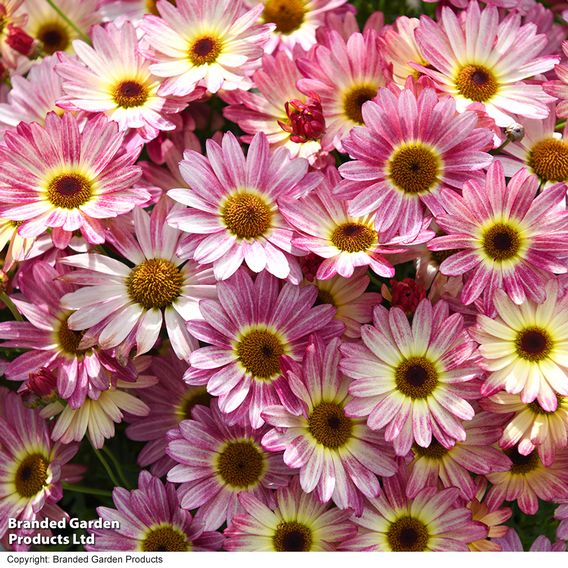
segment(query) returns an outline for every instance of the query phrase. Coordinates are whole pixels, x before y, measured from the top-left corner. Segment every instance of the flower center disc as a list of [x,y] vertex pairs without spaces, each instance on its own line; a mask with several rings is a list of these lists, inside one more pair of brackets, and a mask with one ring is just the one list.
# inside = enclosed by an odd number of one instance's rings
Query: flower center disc
[[55,177],[50,181],[47,187],[47,195],[48,199],[52,205],[65,209],[75,209],[88,202],[92,195],[92,184],[86,177],[80,174],[73,173],[71,174],[62,174]]
[[564,397],[560,396],[561,395],[556,394],[557,402],[557,409],[549,411],[546,410],[541,407],[537,400],[527,404],[527,406],[534,414],[541,415],[551,415],[556,413],[560,409]]
[[518,356],[528,361],[535,362],[542,361],[548,357],[553,347],[553,342],[551,336],[545,329],[535,326],[528,327],[518,332],[515,342],[516,350]]
[[148,91],[145,85],[136,80],[122,81],[113,89],[113,98],[117,105],[122,108],[130,108],[142,106],[148,100]]
[[280,339],[274,334],[265,330],[253,330],[242,337],[239,342],[236,348],[236,353],[241,364],[254,378],[268,380],[281,373],[280,358],[285,352],[285,348]]
[[20,464],[16,472],[15,479],[16,490],[20,497],[31,498],[41,491],[46,484],[48,477],[48,470],[49,464],[43,456],[39,454],[33,454],[26,457]]
[[296,521],[285,521],[278,524],[274,536],[272,537],[274,549],[279,552],[306,552],[311,550],[312,542],[312,532],[307,526]]
[[43,43],[43,50],[47,55],[51,55],[57,51],[64,51],[70,46],[70,36],[66,26],[58,22],[54,22],[50,23],[46,23],[40,27],[36,34],[37,39]]
[[407,194],[415,195],[429,192],[437,183],[440,170],[440,160],[432,150],[420,144],[410,144],[404,146],[397,150],[389,160],[388,169],[388,173],[393,184],[401,191]]
[[524,474],[534,470],[538,467],[540,461],[536,450],[527,455],[523,455],[518,452],[517,448],[512,448],[504,452],[510,458],[513,463],[510,472],[513,474]]
[[358,124],[364,124],[362,113],[362,107],[364,103],[374,99],[376,96],[378,90],[376,86],[366,85],[353,88],[345,96],[343,102],[344,113],[350,120]]
[[[157,0],[146,0],[146,9],[147,13],[157,16],[160,16],[159,12],[157,8]],[[172,5],[176,6],[176,0],[166,0]]]
[[193,65],[198,66],[214,63],[221,52],[222,45],[218,39],[208,36],[197,38],[192,44],[189,50],[189,58]]
[[432,439],[430,446],[425,448],[415,444],[413,448],[415,455],[422,457],[426,457],[431,459],[438,460],[442,459],[448,452],[449,450],[442,445],[436,440]]
[[305,4],[304,0],[267,0],[262,15],[264,22],[276,24],[276,31],[285,34],[289,34],[300,28],[304,20],[305,14]]
[[192,411],[195,406],[198,405],[209,407],[212,396],[207,391],[205,386],[201,387],[193,387],[184,395],[177,408],[176,415],[179,421],[192,418]]
[[438,374],[435,367],[430,361],[423,357],[411,357],[401,362],[395,372],[395,380],[398,390],[407,396],[413,399],[419,399],[426,398],[431,394],[438,384]]
[[352,253],[360,252],[368,250],[377,240],[377,232],[373,229],[363,224],[352,222],[346,222],[335,228],[330,239],[333,244],[341,251]]
[[131,299],[139,304],[145,309],[164,308],[172,304],[181,294],[183,282],[183,276],[178,268],[170,261],[163,259],[149,259],[132,269],[126,281],[127,290]]
[[254,239],[263,236],[271,226],[272,220],[272,212],[270,206],[259,196],[252,193],[239,193],[230,196],[227,200],[222,209],[222,215],[224,223],[230,233],[241,239]]
[[489,258],[495,261],[504,261],[516,258],[521,248],[521,238],[517,229],[505,223],[496,223],[485,232],[482,237],[482,246],[485,253]]
[[264,458],[260,450],[253,441],[244,440],[242,441],[229,442],[220,454],[217,463],[217,470],[218,474],[226,484],[233,488],[242,489],[257,485],[263,475],[265,468]]
[[351,419],[346,416],[343,408],[336,403],[322,402],[313,409],[308,419],[308,429],[317,442],[327,448],[337,449],[345,445],[352,436],[353,423]]
[[190,547],[187,536],[178,529],[171,526],[161,526],[151,530],[142,543],[142,550],[145,552],[168,552],[187,551]]
[[542,180],[554,182],[563,182],[568,180],[568,143],[563,140],[557,140],[552,138],[535,143],[529,154],[528,161],[529,166]]
[[392,523],[387,533],[387,539],[392,551],[401,552],[412,552],[425,551],[428,545],[429,535],[427,528],[422,522],[409,516],[405,516]]
[[458,73],[456,80],[456,86],[458,91],[464,98],[479,102],[485,102],[491,99],[497,93],[499,85],[492,71],[486,67],[481,65],[470,65],[463,66]]
[[76,331],[69,329],[67,319],[61,321],[61,323],[57,332],[60,348],[66,353],[74,356],[83,354],[88,350],[80,350],[79,345],[85,332],[83,331]]

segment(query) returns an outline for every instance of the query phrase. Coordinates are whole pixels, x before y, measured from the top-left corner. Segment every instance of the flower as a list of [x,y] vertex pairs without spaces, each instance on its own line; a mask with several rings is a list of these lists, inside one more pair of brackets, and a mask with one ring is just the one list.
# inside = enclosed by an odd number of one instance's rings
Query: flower
[[20,222],[19,233],[24,238],[36,237],[53,227],[52,238],[55,247],[66,248],[74,231],[80,230],[87,243],[99,244],[105,241],[104,228],[100,220],[121,215],[146,202],[150,195],[141,188],[133,188],[141,173],[140,167],[133,165],[136,155],[123,149],[124,137],[118,134],[117,126],[100,115],[88,120],[81,130],[79,120],[68,112],[61,117],[52,112],[47,114],[44,128],[36,123],[20,123],[15,129],[5,133],[4,141],[0,145],[0,217]]
[[34,520],[41,515],[43,509],[60,510],[55,504],[62,498],[61,479],[65,465],[71,460],[78,450],[78,444],[67,445],[51,442],[49,424],[41,418],[38,410],[25,408],[19,396],[2,389],[0,400],[0,427],[2,431],[2,441],[0,449],[0,537],[4,536],[9,527],[9,519]]
[[24,238],[19,235],[18,230],[21,223],[16,221],[0,219],[0,251],[3,251],[8,244],[8,246],[2,267],[3,271],[7,272],[13,268],[16,263],[34,258],[44,253],[52,248],[52,241],[50,235],[43,235],[37,239],[33,238]]
[[479,351],[481,355],[480,366],[489,373],[481,389],[482,396],[490,396],[504,388],[509,394],[519,394],[523,403],[528,404],[536,401],[546,411],[556,411],[558,404],[557,395],[568,396],[568,382],[567,377],[568,365],[565,348],[568,331],[566,324],[568,320],[566,309],[568,296],[558,292],[558,284],[554,279],[545,284],[546,300],[539,305],[529,300],[518,306],[513,303],[502,290],[497,290],[494,299],[498,317],[492,318],[479,313],[477,327],[471,330],[472,335],[479,344]]
[[21,313],[27,317],[28,322],[9,321],[0,323],[0,338],[4,340],[3,347],[31,349],[10,362],[5,371],[6,376],[9,380],[24,381],[32,374],[43,368],[53,370],[57,377],[57,394],[68,402],[72,408],[79,408],[87,397],[96,399],[102,391],[107,389],[113,377],[119,377],[123,380],[130,381],[136,380],[132,366],[123,367],[113,358],[113,353],[90,347],[84,349],[79,347],[83,334],[70,330],[68,323],[70,312],[60,306],[60,298],[75,288],[71,285],[64,283],[61,278],[65,271],[53,269],[47,262],[37,261],[29,271],[20,273],[19,284],[22,294],[11,298]]
[[426,290],[418,281],[410,278],[406,278],[401,281],[390,279],[391,291],[383,283],[382,293],[385,298],[390,302],[392,307],[401,307],[407,316],[413,315],[419,304],[426,296]]
[[183,509],[198,509],[195,520],[203,523],[206,530],[217,530],[225,521],[230,524],[232,518],[240,509],[238,494],[245,493],[255,495],[264,502],[274,504],[273,489],[287,485],[291,471],[284,465],[281,454],[271,453],[262,448],[261,439],[267,428],[255,430],[248,425],[229,426],[214,400],[210,408],[195,406],[191,419],[180,422],[179,427],[169,432],[167,453],[177,463],[168,473],[168,481],[182,484],[177,492]]
[[361,517],[352,520],[361,527],[359,534],[344,545],[345,550],[358,551],[384,551],[407,552],[436,551],[468,551],[468,544],[486,536],[488,530],[483,524],[472,520],[471,511],[460,504],[458,488],[450,488],[438,491],[435,487],[425,487],[411,499],[406,496],[404,473],[383,480],[383,493],[377,498],[369,500]]
[[336,30],[329,33],[329,45],[318,44],[310,57],[300,57],[295,60],[303,76],[298,82],[298,88],[306,94],[317,93],[320,98],[326,125],[326,131],[321,142],[323,150],[337,149],[343,151],[342,142],[353,126],[363,124],[362,105],[376,96],[379,88],[385,86],[390,78],[386,62],[377,47],[377,31],[369,30],[364,33],[353,33],[346,41]]
[[412,64],[412,66],[433,79],[441,91],[453,97],[460,112],[473,103],[482,103],[486,111],[499,126],[507,126],[513,122],[512,113],[530,118],[543,119],[548,115],[547,104],[555,99],[544,92],[541,84],[535,83],[528,84],[521,81],[550,70],[559,61],[556,55],[540,55],[547,44],[547,36],[538,33],[535,24],[522,25],[519,13],[511,12],[500,22],[498,9],[494,6],[487,6],[482,12],[477,1],[470,1],[461,21],[449,7],[442,7],[440,24],[423,15],[415,35],[420,49],[429,65]]
[[133,550],[143,552],[211,551],[220,549],[224,539],[219,532],[204,531],[203,525],[194,520],[189,511],[182,509],[174,484],[164,483],[144,470],[139,476],[137,489],[130,491],[118,486],[113,491],[113,499],[116,509],[105,507],[97,507],[97,513],[103,521],[117,521],[120,525],[117,529],[97,528],[89,529],[89,533],[95,536],[95,543],[85,547],[89,552]]
[[385,439],[393,444],[397,455],[406,456],[414,441],[424,449],[431,445],[433,435],[447,449],[456,441],[465,441],[466,433],[459,420],[472,420],[475,411],[465,399],[472,398],[472,387],[467,384],[481,373],[472,360],[474,345],[464,331],[462,314],[450,314],[447,304],[441,300],[434,306],[427,300],[422,300],[414,315],[411,328],[403,311],[396,307],[389,310],[381,306],[374,307],[373,324],[361,327],[362,344],[343,344],[340,349],[344,357],[339,365],[343,373],[354,379],[348,390],[354,398],[345,406],[349,417],[367,417],[367,424],[373,431],[385,428]]
[[62,306],[75,311],[67,322],[72,330],[90,330],[89,334],[97,336],[99,345],[106,349],[125,343],[124,351],[128,353],[131,345],[135,343],[138,354],[146,353],[156,344],[165,317],[166,329],[176,355],[185,360],[198,343],[185,331],[184,320],[200,317],[197,304],[201,298],[214,298],[216,294],[212,270],[200,267],[176,254],[181,233],[166,224],[168,212],[179,207],[164,198],[153,209],[150,215],[140,208],[135,209],[133,215],[134,227],[116,224],[108,238],[116,248],[134,267],[98,253],[79,254],[60,259],[61,263],[83,269],[77,273],[76,280],[89,285],[62,297]]
[[191,0],[177,0],[176,6],[161,0],[156,4],[160,17],[146,14],[140,25],[145,34],[146,45],[142,53],[152,62],[149,69],[155,76],[166,78],[158,90],[159,95],[184,96],[190,94],[201,81],[212,94],[222,89],[250,88],[248,77],[263,53],[263,46],[274,28],[272,24],[257,25],[256,21],[262,11],[261,6],[243,12],[242,0],[211,0],[197,4]]
[[415,237],[422,228],[427,216],[424,205],[435,214],[440,210],[437,198],[441,187],[462,188],[465,181],[479,176],[479,171],[491,163],[492,157],[484,151],[491,146],[491,132],[477,127],[477,115],[471,111],[456,115],[455,101],[451,97],[439,98],[433,89],[425,88],[417,95],[409,88],[397,92],[387,89],[381,89],[375,102],[366,103],[362,110],[365,126],[354,128],[344,141],[344,147],[354,160],[341,164],[339,171],[345,179],[334,192],[339,198],[352,200],[348,211],[354,215],[373,215],[378,232],[386,232]]
[[435,439],[425,448],[414,444],[413,451],[414,457],[409,466],[410,473],[407,486],[407,495],[411,498],[418,494],[424,487],[437,487],[440,481],[443,487],[458,487],[463,498],[473,500],[477,492],[477,488],[470,472],[479,475],[484,475],[489,472],[507,470],[510,466],[510,460],[499,451],[494,445],[499,439],[502,433],[502,417],[485,412],[480,412],[470,421],[464,424],[466,435],[465,440],[456,442],[452,447],[446,448]]
[[520,170],[507,185],[502,165],[496,160],[490,167],[484,184],[471,180],[465,184],[462,196],[450,191],[442,192],[441,201],[447,213],[437,215],[436,221],[447,234],[436,238],[428,243],[428,248],[434,251],[449,250],[458,252],[449,255],[440,266],[441,273],[448,276],[464,275],[465,282],[460,297],[463,303],[470,304],[483,294],[491,301],[498,289],[503,289],[516,304],[522,304],[527,298],[540,303],[544,298],[544,287],[553,274],[567,273],[568,267],[561,257],[568,251],[567,213],[562,209],[567,187],[559,183],[537,196],[539,181],[526,170]]
[[265,55],[262,60],[262,67],[256,71],[252,78],[256,88],[255,92],[239,90],[227,92],[223,96],[230,104],[223,109],[224,116],[239,125],[247,134],[241,137],[244,142],[250,143],[254,135],[260,132],[265,133],[270,144],[274,147],[285,146],[293,157],[301,157],[315,161],[321,150],[320,140],[325,130],[325,120],[318,94],[308,97],[298,90],[296,84],[301,75],[295,63],[287,54],[279,52],[274,56]]
[[186,243],[187,248],[193,251],[193,259],[200,264],[212,264],[217,280],[225,280],[235,273],[244,260],[249,268],[257,273],[265,269],[279,278],[288,278],[296,284],[302,279],[299,266],[292,255],[303,254],[291,245],[293,232],[279,213],[279,203],[284,199],[309,192],[320,180],[319,174],[308,173],[308,162],[302,158],[290,159],[286,148],[278,148],[271,155],[265,134],[254,135],[246,159],[234,135],[229,132],[224,135],[221,146],[211,139],[207,141],[207,158],[194,151],[186,151],[180,166],[181,173],[191,189],[181,188],[169,190],[168,196],[189,207],[170,214],[167,221],[170,225],[190,234]]
[[233,551],[299,552],[336,550],[355,535],[356,528],[349,518],[349,512],[336,509],[321,503],[311,494],[302,493],[298,482],[292,482],[289,487],[279,489],[276,493],[277,505],[272,509],[252,495],[244,494],[239,496],[240,503],[245,512],[232,518],[232,522],[225,531],[225,550]]
[[219,398],[219,407],[223,413],[234,413],[230,422],[245,421],[258,429],[264,422],[260,414],[267,406],[279,404],[285,399],[294,404],[295,397],[291,392],[283,372],[280,359],[283,354],[301,360],[310,335],[317,332],[327,341],[343,332],[343,323],[333,320],[334,308],[329,305],[313,306],[317,297],[317,289],[313,286],[298,287],[287,283],[281,287],[277,279],[266,272],[259,273],[254,282],[244,270],[240,270],[229,280],[218,284],[219,302],[202,300],[199,307],[205,321],[188,321],[188,330],[193,336],[209,345],[193,352],[190,358],[190,367],[183,378],[191,385],[206,385],[209,393]]
[[67,110],[82,110],[90,112],[104,112],[112,121],[119,123],[119,130],[138,129],[144,139],[151,140],[162,130],[173,130],[176,125],[171,115],[184,109],[187,103],[187,98],[181,99],[159,96],[157,92],[161,82],[150,73],[148,61],[137,51],[138,45],[135,26],[128,22],[120,27],[113,23],[104,26],[95,26],[91,32],[93,47],[82,41],[74,41],[74,47],[77,54],[76,58],[59,56],[62,62],[56,68],[58,74],[64,79],[63,86],[66,95],[58,101],[58,106]]
[[[558,79],[545,82],[543,85],[545,92],[560,100],[559,101],[556,110],[558,117],[563,118],[568,118],[568,66],[565,62],[556,66],[554,70]],[[568,57],[568,41],[564,41],[562,44],[562,50],[565,57]]]
[[150,372],[160,380],[153,388],[139,390],[139,399],[149,407],[149,413],[145,416],[127,416],[129,424],[124,434],[131,440],[147,442],[138,455],[137,460],[140,467],[150,467],[150,471],[157,476],[163,476],[176,464],[166,453],[168,441],[166,435],[169,430],[176,428],[181,421],[192,417],[193,408],[198,404],[208,406],[211,398],[204,387],[190,387],[183,380],[183,375],[187,368],[187,364],[177,358],[173,352],[168,349],[167,356],[153,357]]
[[417,234],[410,239],[398,238],[385,239],[376,229],[373,215],[351,215],[348,210],[348,203],[335,197],[332,193],[340,179],[336,169],[331,166],[326,169],[324,181],[318,187],[303,198],[282,203],[280,208],[283,216],[300,235],[292,239],[292,244],[299,249],[312,252],[324,258],[317,271],[316,277],[321,280],[326,280],[338,274],[346,278],[351,277],[358,266],[369,266],[377,274],[384,277],[394,276],[394,268],[381,254],[405,251],[404,244],[425,242],[431,238],[432,233],[426,230],[428,223],[424,223]]
[[396,474],[397,467],[382,436],[370,430],[362,419],[350,419],[344,409],[351,398],[348,393],[350,381],[339,370],[340,354],[339,349],[340,341],[337,337],[326,344],[316,336],[306,349],[301,366],[287,357],[283,361],[292,392],[302,401],[300,414],[295,407],[279,406],[267,406],[261,416],[274,428],[264,435],[261,443],[268,451],[284,451],[283,460],[289,467],[299,469],[300,486],[307,493],[315,491],[322,504],[331,500],[341,509],[352,508],[359,516],[363,509],[363,496],[370,498],[375,497],[381,492],[377,476],[387,477]]
[[535,451],[526,456],[519,453],[517,448],[512,448],[504,452],[513,463],[508,471],[487,473],[486,477],[492,486],[487,493],[486,504],[493,509],[498,507],[505,501],[517,501],[520,510],[527,515],[535,515],[539,508],[539,499],[550,501],[568,497],[568,452],[564,450],[559,451],[553,464],[545,468]]

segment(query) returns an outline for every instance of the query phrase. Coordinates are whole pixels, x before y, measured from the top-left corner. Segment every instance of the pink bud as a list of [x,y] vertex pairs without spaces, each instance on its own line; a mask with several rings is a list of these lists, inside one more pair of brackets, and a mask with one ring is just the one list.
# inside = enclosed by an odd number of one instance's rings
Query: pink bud
[[293,142],[302,143],[312,140],[320,140],[325,130],[325,121],[319,96],[315,93],[312,93],[305,103],[297,99],[294,99],[285,103],[285,108],[289,121],[288,125],[280,120],[279,123],[282,129],[291,134],[290,138]]
[[48,398],[56,394],[57,380],[56,376],[51,371],[44,367],[42,367],[37,371],[30,373],[28,378],[18,391],[24,395],[35,395],[41,398]]
[[401,308],[408,315],[413,315],[420,301],[426,297],[426,291],[424,287],[411,278],[406,278],[401,281],[391,280],[390,282],[392,289],[392,295],[391,306]]
[[6,42],[11,48],[25,56],[30,56],[34,50],[35,40],[23,30],[9,23],[8,28],[8,35],[6,39]]

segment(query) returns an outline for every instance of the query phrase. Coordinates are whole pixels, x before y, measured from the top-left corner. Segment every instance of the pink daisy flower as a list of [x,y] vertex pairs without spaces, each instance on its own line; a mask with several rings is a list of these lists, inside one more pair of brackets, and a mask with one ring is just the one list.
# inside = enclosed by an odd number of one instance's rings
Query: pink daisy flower
[[412,498],[407,497],[405,475],[403,471],[400,474],[383,480],[383,493],[377,498],[369,500],[361,517],[352,520],[361,527],[359,534],[344,545],[344,549],[354,551],[383,551],[406,552],[441,551],[468,551],[468,544],[486,536],[488,530],[482,523],[472,520],[472,514],[467,508],[460,504],[458,488],[450,488],[439,491],[434,487],[424,488]]
[[340,166],[340,173],[346,179],[334,191],[338,197],[351,200],[348,211],[354,215],[375,215],[375,226],[378,231],[413,236],[419,233],[428,215],[427,207],[434,213],[440,210],[436,197],[442,187],[462,188],[465,181],[479,176],[478,172],[491,163],[492,157],[484,151],[491,146],[491,132],[477,127],[477,115],[471,111],[457,115],[454,100],[449,97],[440,99],[432,89],[426,88],[417,95],[410,89],[381,89],[376,101],[363,106],[365,127],[355,127],[344,141],[344,148],[355,159]]
[[447,213],[437,215],[436,221],[447,234],[430,241],[427,246],[433,251],[460,250],[444,260],[440,266],[441,273],[450,276],[464,275],[465,282],[460,297],[463,303],[470,304],[484,293],[490,300],[498,289],[504,289],[510,298],[517,304],[523,303],[527,297],[534,301],[543,301],[545,284],[553,274],[567,273],[568,267],[563,258],[568,252],[567,214],[563,205],[566,193],[566,185],[558,184],[538,195],[538,179],[525,169],[518,172],[507,185],[502,165],[497,161],[490,166],[484,185],[473,179],[465,184],[462,195],[449,191],[443,191],[440,200]]
[[36,123],[20,123],[17,128],[6,133],[0,148],[0,217],[21,222],[19,234],[24,237],[37,237],[51,227],[54,245],[63,249],[70,243],[73,231],[79,231],[90,244],[99,244],[105,241],[104,228],[100,220],[121,215],[146,202],[150,195],[142,189],[133,187],[142,172],[134,164],[137,154],[123,148],[124,138],[118,132],[117,126],[101,115],[88,120],[81,130],[78,119],[69,112],[60,117],[53,113],[48,113],[43,127]]
[[331,166],[326,171],[324,182],[315,190],[300,199],[287,201],[281,205],[281,212],[290,225],[298,231],[299,236],[293,238],[292,244],[299,249],[312,252],[323,258],[316,275],[318,279],[325,280],[338,274],[345,278],[350,278],[358,266],[369,266],[378,276],[393,277],[396,270],[381,254],[403,252],[406,245],[427,242],[434,234],[426,229],[430,221],[424,219],[417,233],[411,237],[394,237],[387,239],[377,232],[374,214],[352,215],[349,211],[348,203],[339,199],[332,194],[340,179],[336,169]]
[[279,278],[288,278],[295,283],[301,282],[301,271],[293,255],[303,254],[291,244],[293,232],[279,212],[280,201],[310,192],[320,180],[319,174],[308,172],[308,162],[302,158],[290,159],[286,148],[280,148],[270,154],[268,141],[264,134],[258,134],[253,138],[246,158],[234,135],[229,132],[224,135],[221,146],[211,139],[207,140],[207,158],[194,151],[186,151],[180,166],[181,174],[191,189],[181,188],[169,190],[168,195],[189,208],[176,210],[167,217],[170,225],[190,234],[183,249],[193,252],[193,259],[200,264],[212,264],[216,279],[224,280],[230,277],[244,261],[251,270],[257,273],[266,270]]
[[446,448],[434,439],[426,449],[415,444],[413,448],[414,457],[409,466],[410,473],[407,486],[407,493],[410,498],[414,497],[425,487],[433,487],[441,484],[444,488],[455,487],[459,488],[462,498],[469,500],[473,500],[477,492],[477,487],[471,474],[484,475],[493,471],[504,471],[510,468],[510,460],[494,446],[501,436],[503,429],[503,417],[486,412],[480,412],[470,421],[464,424],[466,435],[465,440],[456,442],[452,447]]
[[0,538],[7,533],[9,519],[32,521],[46,511],[63,513],[55,504],[63,497],[61,478],[64,474],[65,464],[71,460],[78,450],[78,444],[67,445],[51,442],[49,424],[39,416],[39,411],[25,408],[20,397],[14,393],[2,392],[0,399],[0,428],[2,432],[2,444],[0,451]]
[[121,131],[136,129],[144,139],[151,140],[162,130],[173,130],[176,126],[171,115],[184,109],[187,103],[187,96],[184,100],[159,96],[157,92],[161,82],[149,72],[149,63],[138,51],[138,43],[135,26],[127,22],[120,27],[112,23],[105,26],[95,26],[91,32],[93,47],[81,41],[74,42],[74,47],[77,54],[76,58],[60,56],[61,64],[56,67],[57,72],[64,80],[63,87],[66,95],[59,100],[58,106],[67,110],[83,110],[89,112],[103,112],[113,121],[117,122]]
[[165,79],[158,91],[159,95],[184,96],[190,94],[200,82],[213,94],[222,88],[228,90],[239,88],[248,89],[251,85],[248,77],[263,54],[263,46],[274,28],[273,24],[260,25],[256,22],[262,10],[261,5],[245,12],[242,0],[205,0],[196,4],[193,0],[178,0],[175,6],[165,0],[160,0],[156,5],[161,17],[146,15],[139,26],[145,32],[143,53],[152,62],[149,69],[154,75]]
[[183,361],[178,359],[172,351],[168,351],[167,356],[153,357],[150,372],[160,380],[153,388],[140,390],[138,398],[149,406],[149,413],[145,416],[127,416],[129,424],[125,432],[126,436],[133,440],[147,443],[137,456],[137,462],[139,466],[145,468],[149,467],[153,475],[164,476],[176,464],[166,453],[168,441],[166,435],[169,430],[177,428],[181,421],[192,417],[192,412],[195,405],[203,405],[208,406],[211,398],[204,386],[198,387],[190,387],[182,380],[188,365]]
[[79,408],[84,402],[86,397],[97,399],[102,391],[107,389],[113,377],[128,381],[134,381],[136,377],[132,366],[122,367],[114,358],[112,353],[92,347],[79,348],[83,334],[70,330],[68,323],[70,311],[61,307],[60,298],[76,288],[62,281],[64,271],[55,269],[46,262],[35,262],[30,270],[20,273],[18,282],[22,293],[10,298],[29,322],[10,321],[0,323],[0,337],[3,341],[2,346],[8,348],[30,349],[9,363],[5,370],[6,378],[15,381],[25,381],[32,374],[44,369],[52,370],[57,376],[57,395],[64,399],[74,408]]
[[166,329],[176,355],[181,359],[188,359],[190,353],[198,344],[186,331],[184,321],[200,317],[198,303],[201,298],[216,298],[214,277],[211,270],[199,267],[176,253],[181,233],[166,224],[167,213],[178,208],[165,198],[155,205],[150,215],[141,208],[134,209],[132,226],[126,222],[115,224],[108,238],[121,255],[134,266],[97,253],[79,254],[63,258],[59,262],[81,269],[76,276],[71,275],[66,278],[87,286],[62,298],[62,306],[75,311],[67,321],[71,330],[89,330],[88,335],[97,337],[98,344],[105,349],[116,347],[125,342],[123,349],[126,354],[135,343],[138,355],[145,353],[156,344],[165,319]]
[[363,496],[370,498],[375,497],[381,492],[377,476],[390,476],[396,474],[397,466],[390,454],[392,450],[385,443],[382,435],[370,430],[362,419],[351,419],[346,415],[345,407],[351,398],[348,393],[350,381],[339,370],[340,354],[339,349],[340,341],[337,337],[326,344],[316,336],[306,349],[301,366],[287,357],[283,361],[292,392],[302,401],[300,414],[296,407],[269,406],[261,413],[265,421],[275,427],[262,438],[262,445],[270,451],[284,452],[283,460],[291,468],[299,469],[300,486],[307,494],[315,490],[320,501],[324,503],[332,500],[340,509],[351,508],[360,516],[363,509]]
[[449,448],[457,441],[463,441],[467,438],[461,420],[471,420],[475,412],[466,399],[475,397],[474,386],[467,384],[480,374],[480,369],[471,361],[475,346],[464,331],[462,314],[449,314],[448,304],[441,301],[434,306],[426,299],[419,304],[410,327],[407,317],[400,308],[387,309],[381,306],[374,307],[373,325],[366,325],[361,328],[362,343],[342,344],[341,349],[344,356],[339,368],[348,376],[354,379],[348,390],[354,398],[345,406],[349,417],[366,417],[368,426],[375,431],[385,428],[385,440],[393,442],[397,455],[406,456],[414,441],[422,448],[430,447],[433,435],[444,447]]
[[202,300],[199,307],[205,321],[188,321],[188,330],[193,336],[209,345],[193,352],[190,358],[191,366],[184,378],[191,385],[207,385],[208,393],[219,397],[219,407],[223,413],[233,413],[231,422],[250,422],[255,429],[265,423],[260,414],[267,406],[282,404],[285,400],[287,406],[293,406],[297,399],[291,392],[281,366],[281,355],[287,355],[296,360],[301,360],[310,335],[317,332],[327,341],[341,334],[344,326],[341,322],[333,320],[335,309],[329,305],[313,306],[317,297],[317,289],[313,286],[298,287],[287,283],[281,287],[278,280],[266,272],[259,273],[254,282],[245,270],[239,270],[231,280],[218,284],[219,302]]
[[416,32],[416,38],[421,51],[428,62],[428,66],[412,64],[415,68],[433,79],[441,91],[450,95],[455,99],[458,111],[464,111],[471,103],[482,103],[487,113],[501,126],[507,126],[515,122],[511,115],[516,114],[539,119],[545,118],[549,112],[546,105],[555,99],[545,93],[541,84],[534,83],[528,84],[521,81],[551,70],[558,61],[558,57],[554,55],[541,55],[547,43],[547,36],[538,33],[535,24],[521,25],[521,15],[512,11],[500,22],[497,6],[487,6],[482,12],[477,1],[471,1],[460,19],[449,7],[443,7],[439,24],[426,16],[422,16]]
[[390,73],[381,53],[377,46],[377,34],[375,30],[369,30],[363,34],[354,32],[346,41],[338,32],[330,32],[329,45],[318,44],[308,58],[297,58],[296,62],[304,77],[298,83],[298,88],[306,94],[317,93],[320,98],[326,123],[326,131],[322,141],[323,150],[337,149],[343,151],[342,142],[352,127],[363,124],[362,105],[376,96],[379,89],[387,84],[390,78]]
[[132,491],[119,487],[113,489],[113,499],[116,509],[105,507],[97,507],[97,513],[102,521],[119,522],[119,527],[115,529],[89,529],[89,533],[95,536],[95,544],[84,547],[90,552],[114,551],[165,552],[211,551],[220,549],[224,539],[219,532],[205,531],[201,523],[195,521],[189,511],[182,509],[174,484],[164,483],[144,470],[139,475],[138,488]]
[[238,495],[243,492],[254,495],[264,502],[274,506],[273,489],[287,485],[292,472],[283,463],[281,454],[270,453],[262,448],[261,439],[267,428],[255,430],[248,425],[227,425],[225,417],[219,410],[216,402],[212,402],[211,408],[196,406],[193,411],[193,419],[181,421],[178,428],[169,432],[167,453],[177,463],[168,473],[168,481],[182,484],[178,490],[181,506],[185,509],[199,509],[196,514],[196,521],[202,522],[207,530],[217,530],[225,521],[230,524],[232,518],[240,509]]
[[229,92],[222,95],[231,104],[223,109],[224,116],[239,125],[248,135],[241,137],[244,142],[250,143],[255,134],[262,132],[266,134],[269,144],[273,147],[285,146],[293,157],[302,157],[314,162],[321,150],[321,139],[325,130],[325,121],[319,97],[308,97],[298,90],[296,84],[301,75],[294,61],[284,53],[277,53],[274,57],[266,55],[262,60],[262,68],[256,71],[253,77],[255,92],[238,90]]
[[276,493],[277,505],[271,508],[254,496],[247,494],[239,495],[239,501],[244,512],[235,516],[225,531],[225,549],[229,551],[294,552],[329,551],[337,550],[344,542],[348,542],[356,534],[356,527],[350,519],[350,513],[333,508],[319,502],[313,494],[304,493],[297,482],[293,481],[288,487],[279,489]]

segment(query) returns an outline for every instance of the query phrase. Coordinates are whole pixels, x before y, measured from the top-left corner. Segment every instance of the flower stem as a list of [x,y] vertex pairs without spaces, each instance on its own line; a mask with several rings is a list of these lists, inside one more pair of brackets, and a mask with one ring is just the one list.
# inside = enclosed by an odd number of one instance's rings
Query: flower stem
[[56,13],[75,31],[81,39],[90,45],[91,41],[89,37],[67,16],[63,12],[57,5],[53,0],[46,0],[47,2]]
[[78,493],[108,497],[112,497],[112,492],[106,490],[98,489],[86,486],[72,484],[64,482],[62,484],[64,490]]
[[3,289],[0,292],[0,301],[4,303],[9,310],[17,321],[25,321],[21,314],[18,310],[16,306]]
[[114,455],[110,449],[105,446],[103,446],[102,450],[107,456],[111,461],[117,472],[120,479],[122,483],[122,486],[128,489],[131,489],[130,485],[125,475],[119,462]]
[[97,450],[93,445],[92,447],[94,452],[97,457],[103,466],[109,478],[115,487],[120,487],[121,484],[116,477],[107,461],[103,455],[101,451]]

